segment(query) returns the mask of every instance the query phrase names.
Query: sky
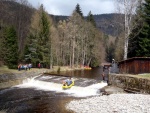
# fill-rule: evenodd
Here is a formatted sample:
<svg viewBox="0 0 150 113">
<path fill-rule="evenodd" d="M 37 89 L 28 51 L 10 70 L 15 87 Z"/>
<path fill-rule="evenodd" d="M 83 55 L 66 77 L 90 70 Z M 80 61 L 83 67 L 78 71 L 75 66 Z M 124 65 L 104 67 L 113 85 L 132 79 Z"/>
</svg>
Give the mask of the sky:
<svg viewBox="0 0 150 113">
<path fill-rule="evenodd" d="M 37 8 L 41 5 L 39 4 L 43 4 L 44 7 L 46 11 L 50 14 L 57 15 L 70 16 L 75 8 L 77 4 L 77 2 L 80 6 L 82 12 L 84 16 L 87 16 L 90 10 L 92 13 L 93 14 L 100 14 L 113 13 L 115 9 L 114 6 L 114 0 L 28 0 L 28 1 L 33 7 Z"/>
</svg>

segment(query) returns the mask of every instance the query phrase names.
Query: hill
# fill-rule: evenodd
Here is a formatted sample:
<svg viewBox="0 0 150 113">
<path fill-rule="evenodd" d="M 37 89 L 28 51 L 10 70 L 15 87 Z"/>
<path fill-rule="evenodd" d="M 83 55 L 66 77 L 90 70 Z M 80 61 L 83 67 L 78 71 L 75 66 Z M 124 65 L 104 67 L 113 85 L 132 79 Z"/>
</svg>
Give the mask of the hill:
<svg viewBox="0 0 150 113">
<path fill-rule="evenodd" d="M 108 14 L 94 15 L 94 18 L 97 26 L 100 30 L 106 34 L 114 36 L 118 36 L 123 30 L 124 27 L 122 23 L 124 23 L 124 16 L 121 14 L 117 14 L 113 13 L 115 14 Z"/>
<path fill-rule="evenodd" d="M 28 31 L 26 30 L 29 28 L 25 26 L 28 26 L 30 23 L 30 19 L 34 11 L 34 9 L 30 7 L 31 6 L 26 3 L 19 3 L 11 1 L 1 1 L 1 9 L 0 14 L 1 18 L 1 22 L 9 24 L 15 24 L 15 25 L 17 29 L 21 27 L 21 26 L 24 27 L 20 29 L 24 30 L 22 32 Z M 113 13 L 111 14 L 105 14 L 93 15 L 94 18 L 96 23 L 97 28 L 98 28 L 103 32 L 108 35 L 115 36 L 117 36 L 122 32 L 123 28 L 124 28 L 122 23 L 124 23 L 124 16 L 121 14 L 117 14 Z M 57 15 L 50 15 L 56 23 L 60 20 L 66 20 L 68 17 L 69 16 Z M 28 32 L 24 33 L 27 34 L 27 33 Z M 22 35 L 20 34 L 19 34 L 17 35 Z M 22 36 L 20 36 L 18 37 L 22 37 Z M 86 20 L 86 17 L 85 18 Z"/>
<path fill-rule="evenodd" d="M 97 28 L 103 32 L 108 35 L 115 36 L 117 36 L 122 32 L 123 28 L 124 28 L 122 23 L 124 22 L 124 18 L 122 14 L 117 14 L 113 13 L 111 14 L 107 14 L 93 15 L 94 19 L 96 23 Z M 60 20 L 65 20 L 70 17 L 66 16 L 61 16 L 55 15 L 51 15 L 56 22 L 58 22 Z M 86 17 L 85 18 L 86 20 Z"/>
<path fill-rule="evenodd" d="M 17 32 L 17 34 L 19 45 L 19 52 L 22 52 L 23 46 L 24 48 L 24 43 L 29 31 L 29 28 L 32 15 L 34 11 L 34 9 L 30 6 L 29 5 L 27 2 L 21 1 L 23 2 L 18 3 L 14 1 L 2 1 L 4 0 L 0 1 L 0 32 L 4 29 L 1 29 L 7 26 L 13 25 L 15 28 Z"/>
</svg>

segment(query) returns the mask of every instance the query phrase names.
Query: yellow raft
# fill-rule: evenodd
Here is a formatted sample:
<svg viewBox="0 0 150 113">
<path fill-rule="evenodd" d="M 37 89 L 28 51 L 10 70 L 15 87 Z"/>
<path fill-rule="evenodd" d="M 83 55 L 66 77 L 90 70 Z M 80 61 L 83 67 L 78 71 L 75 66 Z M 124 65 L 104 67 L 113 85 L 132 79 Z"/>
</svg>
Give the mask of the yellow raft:
<svg viewBox="0 0 150 113">
<path fill-rule="evenodd" d="M 74 80 L 72 80 L 72 84 L 68 85 L 70 86 L 67 85 L 63 85 L 62 88 L 65 89 L 72 88 L 70 87 L 74 86 Z"/>
</svg>

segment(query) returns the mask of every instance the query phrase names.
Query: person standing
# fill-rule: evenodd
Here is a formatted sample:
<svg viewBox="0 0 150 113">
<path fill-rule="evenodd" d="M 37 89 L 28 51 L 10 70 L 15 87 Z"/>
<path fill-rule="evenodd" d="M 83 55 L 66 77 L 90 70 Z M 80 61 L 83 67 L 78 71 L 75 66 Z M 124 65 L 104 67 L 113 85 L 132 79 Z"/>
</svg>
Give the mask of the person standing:
<svg viewBox="0 0 150 113">
<path fill-rule="evenodd" d="M 18 67 L 18 71 L 22 70 L 21 69 L 21 64 L 19 64 Z"/>
<path fill-rule="evenodd" d="M 29 71 L 31 69 L 32 65 L 30 62 L 28 65 Z"/>
<path fill-rule="evenodd" d="M 103 66 L 102 78 L 103 81 L 105 81 L 105 66 Z"/>
<path fill-rule="evenodd" d="M 40 69 L 41 68 L 41 64 L 39 62 L 38 64 L 38 68 Z"/>
</svg>

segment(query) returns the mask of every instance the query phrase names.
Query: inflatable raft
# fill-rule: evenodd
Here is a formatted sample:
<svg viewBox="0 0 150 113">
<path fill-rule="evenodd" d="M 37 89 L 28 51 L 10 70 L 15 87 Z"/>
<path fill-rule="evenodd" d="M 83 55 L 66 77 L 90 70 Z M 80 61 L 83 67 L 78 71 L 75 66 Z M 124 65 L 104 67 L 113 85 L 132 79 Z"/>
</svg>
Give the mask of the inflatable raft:
<svg viewBox="0 0 150 113">
<path fill-rule="evenodd" d="M 70 87 L 74 86 L 74 80 L 72 80 L 72 84 L 68 85 L 70 86 L 67 85 L 63 85 L 62 88 L 65 89 L 72 88 Z"/>
</svg>

